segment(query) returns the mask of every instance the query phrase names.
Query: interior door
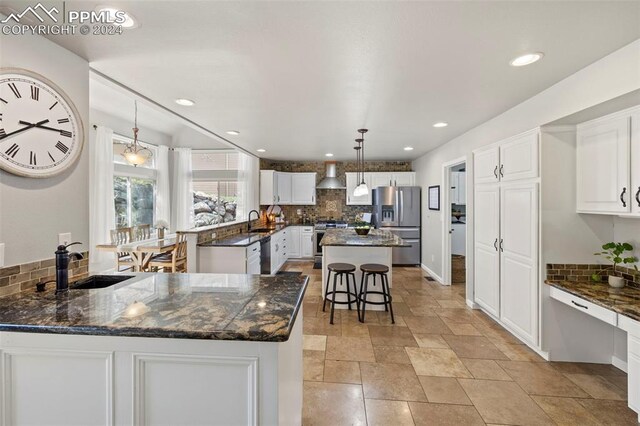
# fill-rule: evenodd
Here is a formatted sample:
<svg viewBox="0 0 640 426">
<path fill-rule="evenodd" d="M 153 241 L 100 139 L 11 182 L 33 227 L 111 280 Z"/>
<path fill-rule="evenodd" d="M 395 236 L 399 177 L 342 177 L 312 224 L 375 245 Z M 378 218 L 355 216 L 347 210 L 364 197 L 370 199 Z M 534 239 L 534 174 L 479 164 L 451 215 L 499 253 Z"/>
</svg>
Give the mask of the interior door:
<svg viewBox="0 0 640 426">
<path fill-rule="evenodd" d="M 476 184 L 483 183 L 494 183 L 499 181 L 499 151 L 497 147 L 485 149 L 473 152 L 474 170 L 474 181 Z"/>
<path fill-rule="evenodd" d="M 501 257 L 500 264 L 501 320 L 514 332 L 532 344 L 537 345 L 538 337 L 538 283 L 537 279 L 538 237 L 538 183 L 533 183 L 521 184 L 503 185 L 501 189 L 500 213 L 501 221 L 500 225 L 501 239 L 499 244 Z"/>
<path fill-rule="evenodd" d="M 500 232 L 500 210 L 500 192 L 497 184 L 475 186 L 474 209 L 474 272 L 475 280 L 474 301 L 498 318 L 500 303 L 500 278 L 499 274 L 500 260 L 498 244 Z"/>
<path fill-rule="evenodd" d="M 585 125 L 578 126 L 577 137 L 577 210 L 588 212 L 623 213 L 631 211 L 632 190 L 630 186 L 630 116 L 625 116 Z"/>
</svg>

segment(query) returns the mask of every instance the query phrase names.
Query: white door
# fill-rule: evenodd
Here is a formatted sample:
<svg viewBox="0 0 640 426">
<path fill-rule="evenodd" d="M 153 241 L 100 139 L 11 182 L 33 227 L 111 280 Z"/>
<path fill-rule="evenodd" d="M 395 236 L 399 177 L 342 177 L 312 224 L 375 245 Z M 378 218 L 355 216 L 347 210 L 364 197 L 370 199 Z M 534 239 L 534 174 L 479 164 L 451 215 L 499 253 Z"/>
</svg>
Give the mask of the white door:
<svg viewBox="0 0 640 426">
<path fill-rule="evenodd" d="M 293 173 L 291 176 L 292 196 L 291 203 L 294 205 L 316 205 L 316 173 Z"/>
<path fill-rule="evenodd" d="M 631 202 L 633 195 L 630 186 L 630 117 L 626 116 L 578 126 L 577 135 L 577 208 L 578 212 L 622 213 L 631 211 Z"/>
<path fill-rule="evenodd" d="M 368 185 L 369 189 L 368 193 L 366 195 L 356 196 L 353 195 L 353 191 L 359 183 L 357 178 L 359 174 L 349 172 L 351 173 L 346 173 L 346 205 L 372 205 L 372 191 L 373 187 L 371 183 L 371 174 L 365 172 L 364 179 L 366 184 Z"/>
<path fill-rule="evenodd" d="M 303 228 L 301 235 L 301 244 L 300 242 L 301 250 L 301 257 L 305 258 L 309 258 L 313 256 L 313 229 L 308 227 L 309 230 L 305 230 L 307 228 Z"/>
<path fill-rule="evenodd" d="M 276 172 L 277 184 L 277 204 L 291 204 L 292 196 L 292 176 L 290 173 Z"/>
<path fill-rule="evenodd" d="M 392 174 L 393 186 L 415 186 L 415 172 L 395 172 Z"/>
<path fill-rule="evenodd" d="M 500 279 L 499 274 L 499 255 L 498 248 L 500 229 L 499 217 L 500 193 L 498 185 L 476 185 L 474 204 L 474 269 L 475 283 L 474 298 L 475 302 L 497 317 L 499 316 Z"/>
<path fill-rule="evenodd" d="M 633 198 L 631 202 L 633 206 L 632 211 L 640 215 L 640 112 L 633 114 L 631 124 L 631 154 L 632 158 L 631 162 L 632 182 L 632 191 Z"/>
<path fill-rule="evenodd" d="M 246 273 L 248 274 L 255 275 L 260 275 L 261 273 L 261 263 L 260 256 L 254 256 L 250 258 L 249 258 L 247 262 L 247 269 Z"/>
<path fill-rule="evenodd" d="M 275 172 L 272 170 L 260 170 L 260 205 L 271 205 L 277 203 L 277 181 Z"/>
<path fill-rule="evenodd" d="M 499 172 L 501 182 L 534 178 L 538 177 L 538 145 L 539 131 L 536 129 L 513 138 L 501 144 L 499 150 L 500 163 Z"/>
<path fill-rule="evenodd" d="M 392 186 L 393 177 L 392 173 L 382 172 L 374 172 L 370 173 L 371 183 L 370 188 L 371 190 L 381 186 Z"/>
<path fill-rule="evenodd" d="M 296 226 L 292 227 L 289 227 L 288 230 L 289 235 L 286 237 L 287 241 L 287 254 L 288 258 L 301 258 L 301 252 L 300 235 L 301 228 Z"/>
<path fill-rule="evenodd" d="M 497 147 L 494 147 L 473 152 L 474 170 L 474 181 L 476 184 L 483 183 L 493 183 L 499 181 L 499 151 Z"/>
</svg>

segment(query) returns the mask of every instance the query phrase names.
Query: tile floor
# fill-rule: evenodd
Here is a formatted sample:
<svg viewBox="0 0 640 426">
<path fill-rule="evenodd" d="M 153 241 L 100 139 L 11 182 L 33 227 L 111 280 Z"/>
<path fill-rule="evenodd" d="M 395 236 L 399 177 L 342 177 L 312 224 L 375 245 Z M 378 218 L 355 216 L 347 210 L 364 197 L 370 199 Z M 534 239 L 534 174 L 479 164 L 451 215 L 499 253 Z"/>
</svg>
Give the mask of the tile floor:
<svg viewBox="0 0 640 426">
<path fill-rule="evenodd" d="M 285 270 L 300 271 L 311 278 L 304 302 L 304 400 L 303 423 L 307 425 L 479 425 L 490 424 L 513 425 L 545 424 L 572 425 L 637 425 L 637 415 L 627 407 L 626 373 L 608 365 L 546 362 L 480 311 L 467 308 L 464 299 L 464 286 L 443 287 L 425 278 L 426 274 L 418 268 L 393 268 L 393 293 L 396 324 L 392 325 L 386 312 L 367 313 L 366 324 L 359 323 L 355 311 L 337 310 L 333 325 L 329 325 L 328 312 L 322 313 L 321 292 L 321 271 L 312 269 L 312 262 L 288 262 Z"/>
</svg>

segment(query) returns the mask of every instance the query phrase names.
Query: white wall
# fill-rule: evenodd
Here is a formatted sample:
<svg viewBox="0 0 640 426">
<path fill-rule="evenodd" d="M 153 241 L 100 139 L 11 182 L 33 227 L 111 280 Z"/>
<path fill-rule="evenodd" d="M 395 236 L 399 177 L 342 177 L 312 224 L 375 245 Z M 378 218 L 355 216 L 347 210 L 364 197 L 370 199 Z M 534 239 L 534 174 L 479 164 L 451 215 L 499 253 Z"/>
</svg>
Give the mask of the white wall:
<svg viewBox="0 0 640 426">
<path fill-rule="evenodd" d="M 425 215 L 423 219 L 422 242 L 422 262 L 437 274 L 442 275 L 441 223 L 442 211 L 438 212 L 429 211 L 427 205 L 426 188 L 430 185 L 442 185 L 442 164 L 463 156 L 471 157 L 471 151 L 480 147 L 556 120 L 584 109 L 640 88 L 640 39 L 632 43 L 579 71 L 537 95 L 496 117 L 480 125 L 421 157 L 413 162 L 413 168 L 417 173 L 418 184 L 423 188 L 423 211 Z M 450 117 L 448 121 L 455 126 L 455 117 Z M 472 209 L 472 199 L 468 205 L 468 214 Z"/>
<path fill-rule="evenodd" d="M 1 43 L 0 66 L 25 68 L 40 74 L 51 80 L 63 89 L 75 104 L 82 118 L 85 131 L 85 147 L 77 163 L 61 174 L 51 178 L 41 179 L 23 178 L 0 170 L 0 242 L 6 243 L 5 266 L 53 257 L 58 241 L 58 233 L 71 232 L 73 240 L 84 242 L 83 246 L 74 249 L 87 250 L 89 233 L 88 220 L 88 165 L 89 117 L 89 65 L 85 60 L 42 37 L 41 36 L 3 36 Z"/>
<path fill-rule="evenodd" d="M 132 138 L 133 117 L 128 121 L 99 110 L 91 108 L 90 113 L 91 125 L 101 125 L 112 129 L 115 133 Z M 155 131 L 151 129 L 139 126 L 139 132 L 138 136 L 140 141 L 150 143 L 156 145 L 160 145 L 171 146 L 172 140 L 172 136 L 161 132 Z M 91 136 L 95 138 L 95 132 L 91 126 Z"/>
</svg>

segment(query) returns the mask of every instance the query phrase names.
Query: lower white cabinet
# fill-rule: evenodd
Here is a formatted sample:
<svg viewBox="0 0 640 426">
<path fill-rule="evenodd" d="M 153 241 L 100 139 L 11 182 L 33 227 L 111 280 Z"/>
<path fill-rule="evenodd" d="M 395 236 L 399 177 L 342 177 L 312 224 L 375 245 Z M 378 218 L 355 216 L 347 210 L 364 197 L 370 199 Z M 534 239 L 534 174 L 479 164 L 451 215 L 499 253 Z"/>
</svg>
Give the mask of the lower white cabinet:
<svg viewBox="0 0 640 426">
<path fill-rule="evenodd" d="M 301 227 L 300 239 L 301 255 L 302 258 L 310 258 L 313 256 L 314 236 L 314 227 Z"/>
<path fill-rule="evenodd" d="M 260 257 L 261 251 L 259 241 L 247 247 L 221 246 L 201 246 L 197 247 L 198 259 L 198 273 L 260 274 Z"/>
<path fill-rule="evenodd" d="M 640 414 L 640 334 L 636 335 L 629 333 L 628 336 L 628 358 L 627 362 L 628 384 L 628 403 L 630 408 Z M 639 329 L 640 327 L 640 323 L 637 323 Z"/>
<path fill-rule="evenodd" d="M 500 276 L 499 232 L 500 220 L 500 192 L 498 184 L 490 184 L 486 185 L 475 185 L 474 208 L 475 213 L 474 224 L 475 245 L 474 250 L 474 290 L 475 302 L 494 316 L 499 317 L 500 301 L 500 290 L 499 286 Z"/>
</svg>

